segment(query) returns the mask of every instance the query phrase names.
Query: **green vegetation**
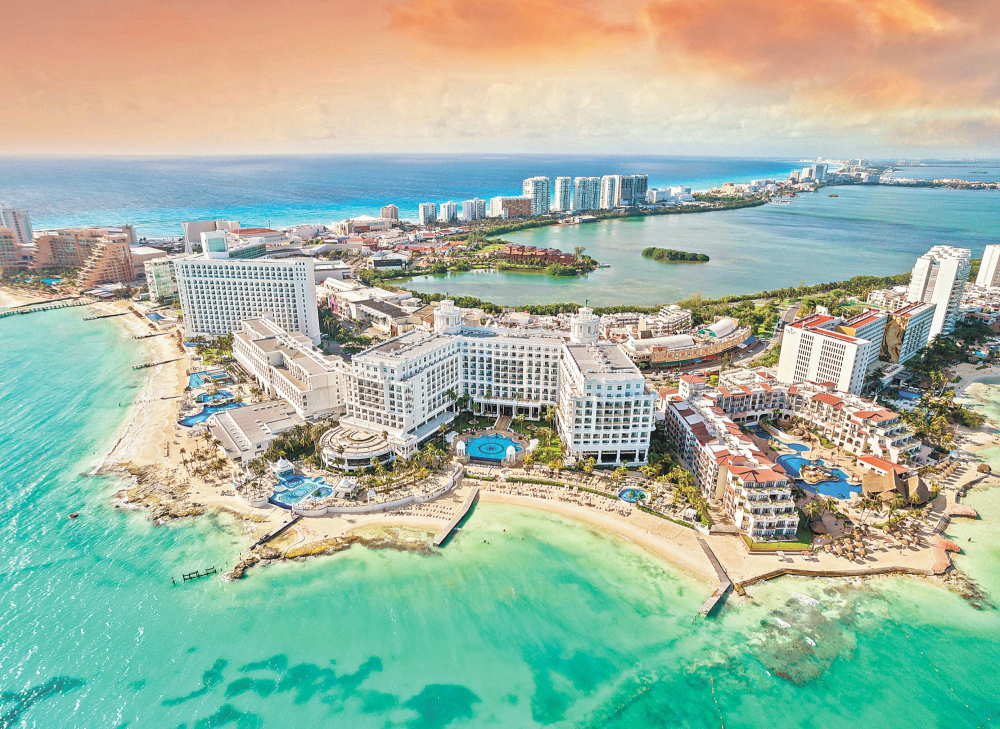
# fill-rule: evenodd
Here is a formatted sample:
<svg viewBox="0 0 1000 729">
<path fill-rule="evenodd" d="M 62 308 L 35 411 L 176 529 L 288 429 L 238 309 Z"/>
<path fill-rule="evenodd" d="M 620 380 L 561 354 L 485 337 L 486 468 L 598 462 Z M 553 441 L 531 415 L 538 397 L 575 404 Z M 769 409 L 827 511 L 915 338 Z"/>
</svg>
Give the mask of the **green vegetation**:
<svg viewBox="0 0 1000 729">
<path fill-rule="evenodd" d="M 263 457 L 267 461 L 275 462 L 282 458 L 290 461 L 303 460 L 317 467 L 321 466 L 322 462 L 319 456 L 319 440 L 323 433 L 332 425 L 328 422 L 323 421 L 315 423 L 302 422 L 281 433 L 272 440 Z"/>
<path fill-rule="evenodd" d="M 780 358 L 781 346 L 782 345 L 778 344 L 768 351 L 756 359 L 751 364 L 752 367 L 776 367 Z"/>
<path fill-rule="evenodd" d="M 901 417 L 912 429 L 917 437 L 945 451 L 953 441 L 953 424 L 974 428 L 980 427 L 985 421 L 985 415 L 954 402 L 955 393 L 954 388 L 948 386 L 947 380 L 941 372 L 934 371 L 930 375 L 931 385 L 912 412 L 902 412 Z"/>
<path fill-rule="evenodd" d="M 345 345 L 345 349 L 350 348 L 358 350 L 369 347 L 372 343 L 372 338 L 365 335 L 356 335 L 349 329 L 329 310 L 321 309 L 319 313 L 321 331 L 329 336 L 332 341 Z"/>
<path fill-rule="evenodd" d="M 187 340 L 195 343 L 195 354 L 201 356 L 206 364 L 216 364 L 232 356 L 233 337 L 232 333 L 227 335 L 218 337 L 213 340 L 200 336 Z"/>
<path fill-rule="evenodd" d="M 450 429 L 460 432 L 469 428 L 478 429 L 476 430 L 485 429 L 491 427 L 495 421 L 495 418 L 487 416 L 479 416 L 467 411 L 463 411 L 458 413 L 456 417 L 450 425 Z"/>
<path fill-rule="evenodd" d="M 642 256 L 663 262 L 708 262 L 710 259 L 708 255 L 704 254 L 686 252 L 673 249 L 660 248 L 656 247 L 647 247 L 642 252 Z"/>
</svg>

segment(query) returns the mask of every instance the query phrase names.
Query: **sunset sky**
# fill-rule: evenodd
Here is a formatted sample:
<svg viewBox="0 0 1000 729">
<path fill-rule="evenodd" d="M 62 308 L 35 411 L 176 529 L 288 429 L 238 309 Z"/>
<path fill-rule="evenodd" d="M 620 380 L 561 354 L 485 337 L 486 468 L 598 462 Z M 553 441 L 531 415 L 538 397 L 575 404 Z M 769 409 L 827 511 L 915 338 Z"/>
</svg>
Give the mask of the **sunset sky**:
<svg viewBox="0 0 1000 729">
<path fill-rule="evenodd" d="M 866 156 L 1000 156 L 1000 0 L 573 0 L 91 0 L 32 0 L 6 3 L 0 58 L 4 92 L 0 97 L 0 153 L 182 153 L 406 151 L 423 152 L 621 152 L 625 153 Z"/>
</svg>

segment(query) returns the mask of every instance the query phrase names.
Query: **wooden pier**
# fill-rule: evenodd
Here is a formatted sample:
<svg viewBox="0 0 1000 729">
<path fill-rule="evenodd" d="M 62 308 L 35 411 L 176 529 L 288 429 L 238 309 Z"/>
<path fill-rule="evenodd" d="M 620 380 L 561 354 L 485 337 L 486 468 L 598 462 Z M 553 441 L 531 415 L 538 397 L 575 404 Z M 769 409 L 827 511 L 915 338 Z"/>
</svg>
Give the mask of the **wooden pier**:
<svg viewBox="0 0 1000 729">
<path fill-rule="evenodd" d="M 182 574 L 182 582 L 185 582 L 217 574 L 216 566 L 212 566 L 203 572 L 198 571 Z"/>
<path fill-rule="evenodd" d="M 88 321 L 124 316 L 135 312 L 130 311 L 108 314 L 100 315 L 89 317 L 85 317 L 83 321 Z"/>
<path fill-rule="evenodd" d="M 703 605 L 698 614 L 703 617 L 708 617 L 721 599 L 733 588 L 733 584 L 725 570 L 707 543 L 703 538 L 698 537 L 698 541 L 719 577 L 720 583 L 713 593 Z"/>
<path fill-rule="evenodd" d="M 132 338 L 136 340 L 141 340 L 161 336 L 172 334 L 172 332 L 158 332 L 149 334 L 133 336 Z"/>
<path fill-rule="evenodd" d="M 468 513 L 478 496 L 479 492 L 479 486 L 474 486 L 472 490 L 463 503 L 458 512 L 433 541 L 434 547 L 441 547 L 462 520 Z"/>
<path fill-rule="evenodd" d="M 0 318 L 17 315 L 24 315 L 44 311 L 73 307 L 88 305 L 92 301 L 81 299 L 70 299 L 68 300 L 59 300 L 58 303 L 49 303 L 41 302 L 14 307 L 0 312 Z"/>
<path fill-rule="evenodd" d="M 161 361 L 136 365 L 131 368 L 134 370 L 139 370 L 147 368 L 155 367 L 161 365 L 174 362 L 184 358 L 179 357 L 175 358 Z"/>
</svg>

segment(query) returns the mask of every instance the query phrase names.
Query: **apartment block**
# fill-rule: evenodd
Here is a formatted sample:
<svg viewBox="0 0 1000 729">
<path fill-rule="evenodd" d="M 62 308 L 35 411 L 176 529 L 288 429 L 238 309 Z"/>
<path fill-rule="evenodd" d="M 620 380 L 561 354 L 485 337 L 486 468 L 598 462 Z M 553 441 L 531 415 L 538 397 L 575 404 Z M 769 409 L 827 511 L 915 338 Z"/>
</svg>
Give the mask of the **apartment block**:
<svg viewBox="0 0 1000 729">
<path fill-rule="evenodd" d="M 453 418 L 456 398 L 468 395 L 471 409 L 482 414 L 542 418 L 549 407 L 556 408 L 556 425 L 570 461 L 593 457 L 598 463 L 639 465 L 646 462 L 653 423 L 653 395 L 645 387 L 641 373 L 615 345 L 597 343 L 599 319 L 587 308 L 573 318 L 570 334 L 466 326 L 463 311 L 446 299 L 433 312 L 433 331 L 413 330 L 354 356 L 345 379 L 346 416 L 341 420 L 342 426 L 385 435 L 394 454 L 406 456 Z"/>
<path fill-rule="evenodd" d="M 932 340 L 942 334 L 950 334 L 954 329 L 963 292 L 971 267 L 971 250 L 942 245 L 933 247 L 917 260 L 912 271 L 907 298 L 911 302 L 932 303 L 936 305 L 930 335 Z"/>
<path fill-rule="evenodd" d="M 15 231 L 8 227 L 0 226 L 0 273 L 15 273 L 19 271 L 27 270 L 32 267 L 34 248 L 21 246 Z"/>
<path fill-rule="evenodd" d="M 572 180 L 568 177 L 556 177 L 554 181 L 554 192 L 551 209 L 554 211 L 567 212 L 573 209 L 573 199 Z"/>
<path fill-rule="evenodd" d="M 156 302 L 167 304 L 178 300 L 178 291 L 177 282 L 174 270 L 174 259 L 170 257 L 161 257 L 145 261 L 143 265 L 145 270 L 147 286 L 151 299 Z"/>
<path fill-rule="evenodd" d="M 396 221 L 399 219 L 399 209 L 394 203 L 381 207 L 380 218 Z"/>
<path fill-rule="evenodd" d="M 895 462 L 913 453 L 920 445 L 898 414 L 877 404 L 853 394 L 837 390 L 829 385 L 802 382 L 791 385 L 782 384 L 766 370 L 730 370 L 721 374 L 718 389 L 710 392 L 703 383 L 700 387 L 728 417 L 738 424 L 748 424 L 776 415 L 797 417 L 848 452 L 857 455 L 871 455 Z"/>
<path fill-rule="evenodd" d="M 601 177 L 576 177 L 573 181 L 573 210 L 580 211 L 596 210 L 600 207 L 601 193 Z"/>
<path fill-rule="evenodd" d="M 490 199 L 490 217 L 509 219 L 532 217 L 533 198 L 527 196 L 511 197 L 498 196 Z"/>
<path fill-rule="evenodd" d="M 613 344 L 597 342 L 599 319 L 585 306 L 573 320 L 570 341 L 564 344 L 561 362 L 558 402 L 558 430 L 571 460 L 577 462 L 593 458 L 598 464 L 618 464 L 641 465 L 647 461 L 650 435 L 655 426 L 653 411 L 654 397 L 637 367 L 619 347 Z"/>
<path fill-rule="evenodd" d="M 460 216 L 462 221 L 467 222 L 471 222 L 486 218 L 486 202 L 478 198 L 463 201 L 461 205 L 461 211 Z"/>
<path fill-rule="evenodd" d="M 537 176 L 523 180 L 522 187 L 522 195 L 531 199 L 531 215 L 535 216 L 547 214 L 550 210 L 551 205 L 550 198 L 550 181 L 548 177 L 541 176 Z"/>
<path fill-rule="evenodd" d="M 903 306 L 889 315 L 880 352 L 880 359 L 892 363 L 903 363 L 919 353 L 928 343 L 935 313 L 936 305 L 917 302 Z"/>
<path fill-rule="evenodd" d="M 0 228 L 9 228 L 12 232 L 16 243 L 20 248 L 25 249 L 32 247 L 34 237 L 30 220 L 30 216 L 26 210 L 3 207 L 0 207 Z"/>
<path fill-rule="evenodd" d="M 437 221 L 437 204 L 430 202 L 426 203 L 421 203 L 418 207 L 418 221 L 421 226 L 431 225 Z"/>
<path fill-rule="evenodd" d="M 1000 286 L 1000 245 L 987 245 L 984 250 L 975 284 L 981 287 L 996 287 Z"/>
<path fill-rule="evenodd" d="M 697 484 L 707 498 L 720 501 L 727 516 L 740 531 L 756 541 L 788 540 L 797 533 L 799 521 L 791 491 L 793 482 L 782 469 L 766 457 L 755 444 L 700 387 L 699 378 L 685 376 L 688 385 L 696 385 L 667 400 L 664 425 L 669 438 L 677 444 L 681 461 L 694 475 Z"/>
<path fill-rule="evenodd" d="M 77 277 L 77 287 L 81 290 L 87 290 L 104 284 L 115 283 L 128 283 L 137 280 L 133 263 L 129 240 L 125 233 L 102 236 L 90 249 L 89 253 Z"/>
<path fill-rule="evenodd" d="M 296 258 L 270 259 L 229 259 L 226 251 L 209 250 L 223 244 L 210 238 L 205 241 L 210 246 L 204 253 L 180 257 L 173 262 L 185 329 L 190 334 L 225 335 L 239 330 L 241 321 L 270 314 L 277 325 L 287 332 L 301 332 L 317 345 L 321 340 L 312 260 Z"/>
</svg>

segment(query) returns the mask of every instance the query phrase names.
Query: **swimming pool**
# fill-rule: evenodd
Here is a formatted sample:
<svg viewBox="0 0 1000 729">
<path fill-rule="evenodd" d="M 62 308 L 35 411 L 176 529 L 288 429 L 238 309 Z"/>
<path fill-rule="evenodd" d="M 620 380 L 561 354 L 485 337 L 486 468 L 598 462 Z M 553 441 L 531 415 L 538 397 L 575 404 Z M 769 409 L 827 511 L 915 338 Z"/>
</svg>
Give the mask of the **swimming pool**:
<svg viewBox="0 0 1000 729">
<path fill-rule="evenodd" d="M 191 374 L 189 378 L 189 385 L 192 389 L 200 387 L 210 382 L 224 379 L 228 376 L 224 370 L 211 371 L 213 372 L 204 371 Z"/>
<path fill-rule="evenodd" d="M 200 413 L 183 418 L 178 421 L 179 424 L 186 427 L 190 427 L 201 424 L 207 421 L 210 416 L 216 413 L 231 409 L 242 407 L 244 403 L 231 402 L 218 405 L 206 405 Z"/>
<path fill-rule="evenodd" d="M 154 312 L 147 312 L 145 315 L 149 320 L 155 323 L 163 320 L 165 318 L 161 314 Z"/>
<path fill-rule="evenodd" d="M 799 478 L 801 466 L 814 462 L 819 465 L 825 465 L 823 461 L 818 459 L 814 461 L 795 455 L 787 454 L 778 457 L 777 462 L 790 474 L 800 481 L 803 487 L 817 492 L 823 495 L 839 498 L 847 498 L 853 493 L 857 493 L 861 491 L 860 485 L 854 485 L 847 482 L 848 474 L 839 468 L 833 468 L 832 472 L 838 478 L 834 480 L 824 481 L 817 484 L 807 484 Z M 800 444 L 788 444 L 792 446 Z"/>
<path fill-rule="evenodd" d="M 646 494 L 642 490 L 633 488 L 626 488 L 619 492 L 618 497 L 625 502 L 634 504 L 647 499 Z"/>
<path fill-rule="evenodd" d="M 221 390 L 213 394 L 203 393 L 197 396 L 196 401 L 199 403 L 211 402 L 219 400 L 228 400 L 233 398 L 233 394 L 230 392 L 225 390 Z"/>
<path fill-rule="evenodd" d="M 469 440 L 466 446 L 467 453 L 471 459 L 500 463 L 506 455 L 508 447 L 513 446 L 518 454 L 524 449 L 512 439 L 498 434 L 491 434 L 477 437 Z"/>
<path fill-rule="evenodd" d="M 333 490 L 324 479 L 317 477 L 307 477 L 295 475 L 282 479 L 274 486 L 274 493 L 269 501 L 279 507 L 290 509 L 294 505 L 306 500 L 324 498 L 333 494 Z"/>
</svg>

